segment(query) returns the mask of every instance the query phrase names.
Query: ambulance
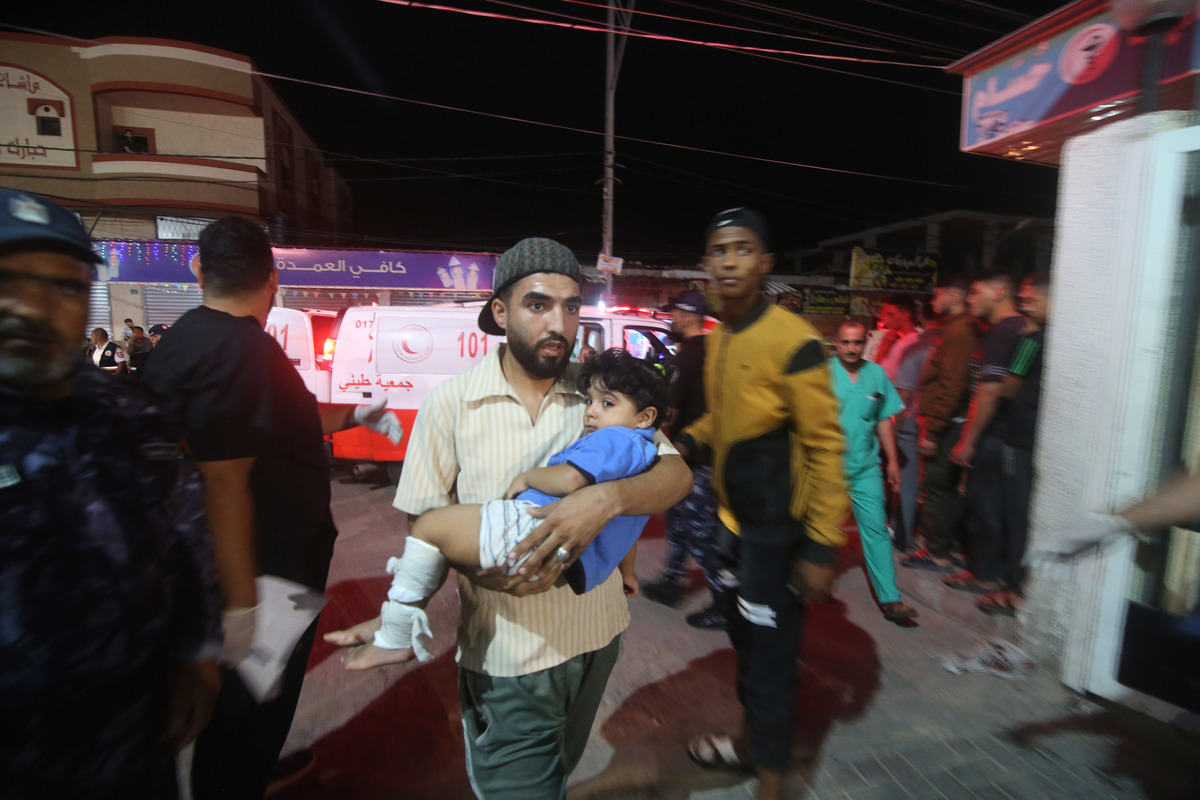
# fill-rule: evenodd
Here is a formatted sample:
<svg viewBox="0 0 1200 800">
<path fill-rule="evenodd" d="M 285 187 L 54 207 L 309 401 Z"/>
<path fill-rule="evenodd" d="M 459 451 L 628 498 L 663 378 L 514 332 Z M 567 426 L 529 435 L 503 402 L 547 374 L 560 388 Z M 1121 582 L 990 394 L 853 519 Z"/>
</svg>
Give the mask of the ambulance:
<svg viewBox="0 0 1200 800">
<path fill-rule="evenodd" d="M 265 329 L 278 343 L 309 389 L 320 403 L 330 403 L 331 374 L 334 330 L 338 314 L 332 311 L 273 307 L 269 313 Z"/>
<path fill-rule="evenodd" d="M 385 463 L 393 480 L 397 480 L 417 411 L 431 389 L 443 381 L 474 366 L 503 342 L 505 337 L 484 334 L 476 325 L 482 302 L 426 306 L 395 307 L 355 306 L 347 309 L 337 330 L 331 374 L 330 401 L 335 404 L 370 403 L 385 395 L 389 407 L 398 413 L 405 432 L 399 446 L 393 446 L 386 438 L 359 427 L 333 436 L 333 453 L 336 458 Z M 584 344 L 598 351 L 619 346 L 637 357 L 664 364 L 674 352 L 668 345 L 669 320 L 642 309 L 603 310 L 585 305 L 581 311 L 579 331 L 572 355 L 574 361 Z"/>
</svg>

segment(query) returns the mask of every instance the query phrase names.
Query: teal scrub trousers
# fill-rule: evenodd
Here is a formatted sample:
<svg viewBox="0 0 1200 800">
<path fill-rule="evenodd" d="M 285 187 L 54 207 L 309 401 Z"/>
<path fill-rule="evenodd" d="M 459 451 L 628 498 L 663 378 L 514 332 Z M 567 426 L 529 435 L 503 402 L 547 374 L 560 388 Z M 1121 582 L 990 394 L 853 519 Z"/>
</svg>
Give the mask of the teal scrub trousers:
<svg viewBox="0 0 1200 800">
<path fill-rule="evenodd" d="M 879 468 L 874 468 L 857 475 L 846 477 L 854 517 L 859 531 L 869 578 L 880 605 L 902 601 L 896 582 L 893 557 L 893 545 L 887 530 L 887 518 L 882 474 Z"/>
</svg>

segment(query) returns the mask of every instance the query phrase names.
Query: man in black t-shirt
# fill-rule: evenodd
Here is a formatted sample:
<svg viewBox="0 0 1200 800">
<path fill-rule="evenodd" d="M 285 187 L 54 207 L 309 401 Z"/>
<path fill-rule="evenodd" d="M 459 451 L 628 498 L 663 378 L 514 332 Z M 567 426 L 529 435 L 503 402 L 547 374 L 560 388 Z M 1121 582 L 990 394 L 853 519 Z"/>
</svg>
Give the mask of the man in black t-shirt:
<svg viewBox="0 0 1200 800">
<path fill-rule="evenodd" d="M 702 629 L 725 629 L 725 617 L 718 602 L 721 585 L 718 574 L 720 568 L 715 537 L 716 499 L 711 487 L 711 466 L 706 463 L 692 463 L 693 491 L 665 514 L 668 550 L 664 571 L 659 579 L 642 587 L 642 595 L 656 602 L 673 605 L 681 600 L 686 577 L 685 562 L 689 552 L 704 572 L 706 583 L 715 600 L 709 607 L 686 617 L 687 624 Z M 680 343 L 669 373 L 667 429 L 671 436 L 703 415 L 706 409 L 703 385 L 703 366 L 705 354 L 704 318 L 708 311 L 704 295 L 699 291 L 687 291 L 672 304 L 671 337 Z"/>
<path fill-rule="evenodd" d="M 291 724 L 316 628 L 315 620 L 289 659 L 278 697 L 258 705 L 233 668 L 248 654 L 257 622 L 256 575 L 276 575 L 323 592 L 337 532 L 329 508 L 330 486 L 322 435 L 362 424 L 399 442 L 399 421 L 382 400 L 371 406 L 319 405 L 274 339 L 263 330 L 279 279 L 269 242 L 263 229 L 244 218 L 228 217 L 208 226 L 201 234 L 198 278 L 204 293 L 203 305 L 184 314 L 155 348 L 144 369 L 143 384 L 163 395 L 183 422 L 185 439 L 205 478 L 205 497 L 225 604 L 222 688 L 209 726 L 197 741 L 192 770 L 193 797 L 202 800 L 213 797 L 261 799 Z"/>
<path fill-rule="evenodd" d="M 1018 303 L 1027 320 L 1002 383 L 1001 393 L 1007 400 L 1007 423 L 1003 435 L 1003 495 L 1006 514 L 1002 531 L 1000 555 L 1004 563 L 1003 583 L 997 591 L 981 595 L 976 604 L 983 612 L 1012 616 L 1020 605 L 1025 572 L 1023 564 L 1027 542 L 1028 516 L 1033 478 L 1033 451 L 1040 398 L 1044 337 L 1049 305 L 1049 278 L 1047 273 L 1038 273 L 1023 280 L 1018 296 Z"/>
<path fill-rule="evenodd" d="M 943 582 L 952 588 L 977 594 L 999 590 L 1002 567 L 1001 552 L 1005 526 L 1005 489 L 1004 438 L 1009 426 L 1007 402 L 1001 393 L 1001 382 L 1007 372 L 1026 320 L 1016 309 L 1014 283 L 1008 274 L 992 273 L 973 280 L 968 298 L 970 314 L 990 325 L 983 337 L 979 381 L 972 398 L 967 420 L 950 457 L 959 466 L 972 468 L 968 490 L 972 529 L 972 571 L 966 571 L 946 577 Z"/>
</svg>

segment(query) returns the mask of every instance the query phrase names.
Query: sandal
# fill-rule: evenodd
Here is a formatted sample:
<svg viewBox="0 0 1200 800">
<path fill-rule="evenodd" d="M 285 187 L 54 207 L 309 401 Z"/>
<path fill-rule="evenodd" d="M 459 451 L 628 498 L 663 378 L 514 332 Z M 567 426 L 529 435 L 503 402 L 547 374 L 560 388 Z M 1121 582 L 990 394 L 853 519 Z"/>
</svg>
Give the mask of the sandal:
<svg viewBox="0 0 1200 800">
<path fill-rule="evenodd" d="M 943 584 L 955 590 L 981 595 L 995 593 L 999 587 L 993 583 L 985 583 L 979 580 L 969 572 L 963 571 L 942 579 Z"/>
<path fill-rule="evenodd" d="M 690 758 L 696 763 L 703 767 L 710 769 L 722 769 L 746 772 L 753 772 L 753 767 L 741 760 L 738 756 L 731 736 L 707 734 L 692 739 L 688 742 L 687 751 Z"/>
<path fill-rule="evenodd" d="M 980 595 L 975 602 L 980 611 L 992 615 L 1014 617 L 1016 612 L 1011 593 L 1002 591 Z"/>
<path fill-rule="evenodd" d="M 934 561 L 928 550 L 920 549 L 901 558 L 900 562 L 903 567 L 939 572 L 952 572 L 955 568 L 953 564 L 939 564 Z"/>
<path fill-rule="evenodd" d="M 917 618 L 919 615 L 916 609 L 901 602 L 894 602 L 885 604 L 880 607 L 886 621 L 897 622 Z"/>
</svg>

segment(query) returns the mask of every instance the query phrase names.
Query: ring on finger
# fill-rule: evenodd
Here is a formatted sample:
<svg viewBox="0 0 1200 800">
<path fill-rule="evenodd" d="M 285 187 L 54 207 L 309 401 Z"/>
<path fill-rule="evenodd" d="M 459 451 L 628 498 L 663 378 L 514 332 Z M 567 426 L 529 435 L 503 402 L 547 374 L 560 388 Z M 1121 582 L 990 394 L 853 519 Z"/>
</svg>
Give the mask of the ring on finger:
<svg viewBox="0 0 1200 800">
<path fill-rule="evenodd" d="M 570 558 L 571 552 L 560 546 L 555 550 L 554 555 L 555 560 L 560 563 L 564 562 Z"/>
</svg>

